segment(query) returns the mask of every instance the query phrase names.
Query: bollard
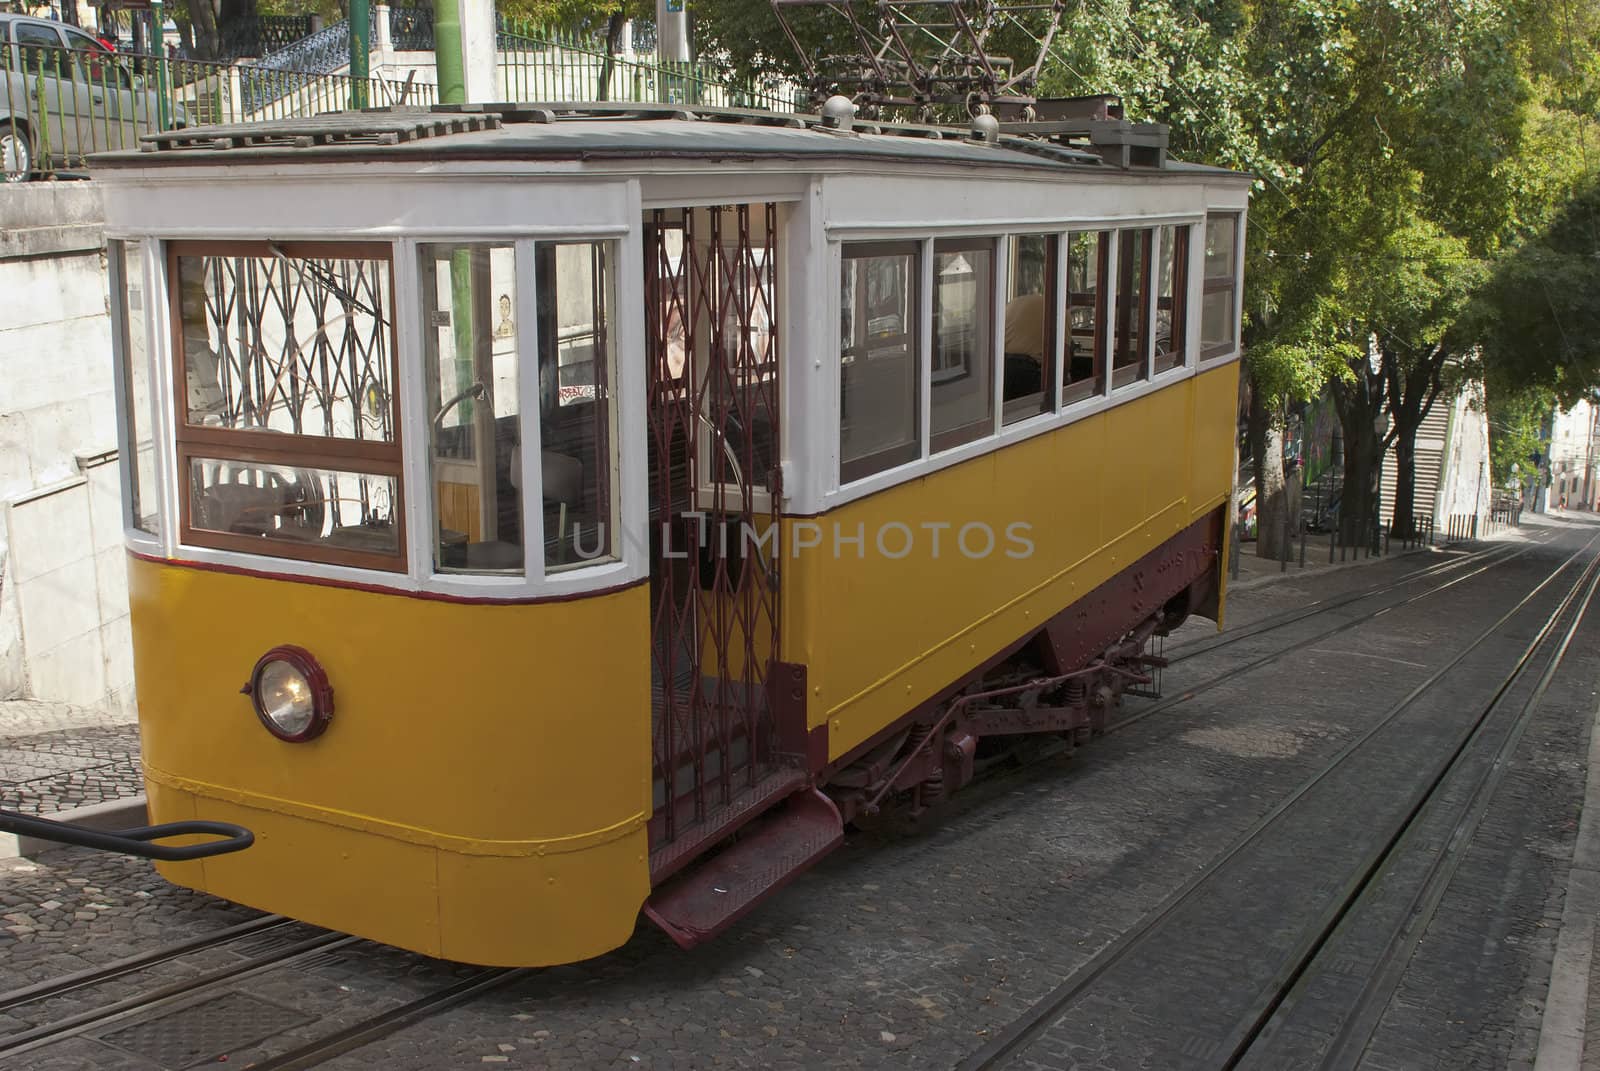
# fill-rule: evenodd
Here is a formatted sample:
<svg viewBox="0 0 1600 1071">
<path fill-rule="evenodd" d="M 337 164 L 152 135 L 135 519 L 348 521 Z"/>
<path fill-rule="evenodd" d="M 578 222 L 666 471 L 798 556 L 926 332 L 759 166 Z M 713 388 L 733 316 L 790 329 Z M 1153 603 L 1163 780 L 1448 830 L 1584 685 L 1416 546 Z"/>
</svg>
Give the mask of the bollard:
<svg viewBox="0 0 1600 1071">
<path fill-rule="evenodd" d="M 1335 547 L 1337 540 L 1337 524 L 1330 526 L 1330 539 L 1328 551 L 1328 562 L 1330 565 L 1334 563 Z"/>
</svg>

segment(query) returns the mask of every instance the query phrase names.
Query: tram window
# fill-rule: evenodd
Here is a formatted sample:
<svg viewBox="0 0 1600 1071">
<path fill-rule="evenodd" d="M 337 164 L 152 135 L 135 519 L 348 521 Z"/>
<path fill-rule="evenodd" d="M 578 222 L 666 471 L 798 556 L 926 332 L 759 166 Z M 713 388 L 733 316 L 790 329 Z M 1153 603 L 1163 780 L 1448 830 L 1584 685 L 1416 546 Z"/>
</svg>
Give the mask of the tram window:
<svg viewBox="0 0 1600 1071">
<path fill-rule="evenodd" d="M 190 526 L 196 530 L 298 546 L 322 545 L 357 553 L 390 556 L 400 554 L 397 518 L 398 482 L 394 476 L 208 457 L 190 457 L 188 474 L 191 489 Z"/>
<path fill-rule="evenodd" d="M 1105 288 L 1102 284 L 1109 256 L 1111 232 L 1075 232 L 1068 236 L 1068 302 L 1069 346 L 1063 395 L 1064 404 L 1100 395 L 1104 392 Z"/>
<path fill-rule="evenodd" d="M 1158 232 L 1159 258 L 1154 338 L 1154 372 L 1159 373 L 1181 365 L 1186 361 L 1185 349 L 1188 243 L 1190 228 L 1186 226 L 1164 226 Z"/>
<path fill-rule="evenodd" d="M 389 263 L 385 260 L 305 256 L 285 246 L 269 243 L 238 255 L 183 256 L 178 259 L 187 422 L 192 426 L 390 443 L 394 441 Z"/>
<path fill-rule="evenodd" d="M 1011 238 L 1004 328 L 1003 423 L 1010 424 L 1053 409 L 1057 340 L 1056 303 L 1057 239 L 1051 235 L 1019 235 Z"/>
<path fill-rule="evenodd" d="M 1154 231 L 1149 228 L 1122 230 L 1119 237 L 1113 355 L 1113 388 L 1119 388 L 1146 378 L 1147 372 L 1146 350 L 1149 333 L 1149 304 L 1152 249 Z"/>
<path fill-rule="evenodd" d="M 1239 216 L 1235 213 L 1208 215 L 1205 227 L 1204 283 L 1201 310 L 1201 356 L 1208 357 L 1226 355 L 1236 348 L 1237 233 Z"/>
<path fill-rule="evenodd" d="M 392 570 L 404 570 L 399 474 L 401 465 L 395 400 L 390 246 L 352 243 L 174 242 L 169 267 L 179 410 L 176 441 L 180 478 L 188 487 L 179 504 L 184 541 L 224 549 Z"/>
<path fill-rule="evenodd" d="M 850 482 L 919 458 L 920 454 L 919 302 L 920 250 L 916 241 L 844 244 L 841 280 L 841 323 L 840 482 Z"/>
<path fill-rule="evenodd" d="M 125 391 L 126 440 L 122 445 L 131 493 L 128 521 L 134 528 L 158 535 L 159 502 L 155 478 L 154 415 L 147 338 L 147 314 L 143 286 L 142 241 L 112 241 L 108 243 L 113 293 L 121 293 L 120 319 L 115 336 Z"/>
<path fill-rule="evenodd" d="M 616 558 L 613 519 L 616 515 L 615 402 L 611 385 L 615 377 L 614 245 L 599 243 L 539 243 L 536 256 L 539 357 L 541 462 L 546 574 Z"/>
<path fill-rule="evenodd" d="M 947 239 L 934 242 L 933 330 L 930 431 L 932 449 L 936 452 L 990 435 L 994 429 L 993 322 L 995 241 L 991 239 Z"/>
<path fill-rule="evenodd" d="M 519 355 L 515 309 L 516 281 L 514 245 L 508 244 L 422 245 L 421 276 L 427 327 L 424 338 L 435 565 L 440 572 L 524 574 L 518 389 Z"/>
</svg>

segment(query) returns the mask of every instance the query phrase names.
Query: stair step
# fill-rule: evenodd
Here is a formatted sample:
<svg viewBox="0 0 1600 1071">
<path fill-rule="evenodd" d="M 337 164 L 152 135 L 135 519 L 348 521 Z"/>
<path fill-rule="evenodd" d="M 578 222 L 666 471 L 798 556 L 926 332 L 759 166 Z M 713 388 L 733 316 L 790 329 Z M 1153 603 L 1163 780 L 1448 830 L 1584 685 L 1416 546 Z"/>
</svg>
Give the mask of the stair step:
<svg viewBox="0 0 1600 1071">
<path fill-rule="evenodd" d="M 697 861 L 666 885 L 657 889 L 645 903 L 644 913 L 681 947 L 688 950 L 720 934 L 839 845 L 843 838 L 843 820 L 831 800 L 813 788 L 807 788 L 748 825 L 738 840 L 716 853 Z"/>
<path fill-rule="evenodd" d="M 711 809 L 702 820 L 681 830 L 672 840 L 653 848 L 649 861 L 652 885 L 658 886 L 695 857 L 716 843 L 725 839 L 787 797 L 809 785 L 809 775 L 798 767 L 781 766 L 772 770 L 751 787 L 740 792 L 727 804 Z"/>
</svg>

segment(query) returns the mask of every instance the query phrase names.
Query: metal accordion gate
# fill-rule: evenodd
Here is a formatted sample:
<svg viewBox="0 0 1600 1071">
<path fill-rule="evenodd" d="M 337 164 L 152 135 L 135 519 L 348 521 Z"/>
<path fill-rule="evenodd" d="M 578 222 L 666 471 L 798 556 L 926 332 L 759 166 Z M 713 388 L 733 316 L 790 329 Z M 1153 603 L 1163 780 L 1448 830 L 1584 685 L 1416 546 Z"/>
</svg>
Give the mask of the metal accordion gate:
<svg viewBox="0 0 1600 1071">
<path fill-rule="evenodd" d="M 779 652 L 779 378 L 777 320 L 777 206 L 771 203 L 650 210 L 645 220 L 651 566 L 653 758 L 652 874 L 663 878 L 748 814 L 794 790 L 794 770 L 781 762 L 768 690 L 768 676 Z"/>
</svg>

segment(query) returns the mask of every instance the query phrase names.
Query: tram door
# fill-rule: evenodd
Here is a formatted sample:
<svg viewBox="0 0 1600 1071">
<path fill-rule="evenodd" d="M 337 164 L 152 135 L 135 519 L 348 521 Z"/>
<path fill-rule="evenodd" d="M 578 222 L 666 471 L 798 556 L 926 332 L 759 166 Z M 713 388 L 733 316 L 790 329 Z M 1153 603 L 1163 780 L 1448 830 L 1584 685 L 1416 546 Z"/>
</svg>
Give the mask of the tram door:
<svg viewBox="0 0 1600 1071">
<path fill-rule="evenodd" d="M 777 207 L 770 203 L 648 211 L 645 220 L 651 566 L 654 810 L 652 846 L 711 835 L 729 810 L 743 808 L 752 792 L 767 794 L 781 776 L 766 688 L 771 664 L 778 655 L 779 368 L 776 323 Z"/>
</svg>

